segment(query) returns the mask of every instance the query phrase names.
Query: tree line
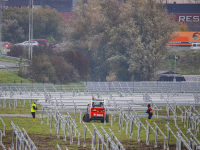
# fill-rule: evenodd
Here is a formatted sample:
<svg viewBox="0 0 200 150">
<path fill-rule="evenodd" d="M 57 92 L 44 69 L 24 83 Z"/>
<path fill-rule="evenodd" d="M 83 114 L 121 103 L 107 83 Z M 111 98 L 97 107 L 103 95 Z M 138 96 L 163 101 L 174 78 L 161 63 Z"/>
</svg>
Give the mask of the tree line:
<svg viewBox="0 0 200 150">
<path fill-rule="evenodd" d="M 67 50 L 79 51 L 85 54 L 90 61 L 90 79 L 98 81 L 106 81 L 107 78 L 112 76 L 114 80 L 127 81 L 133 80 L 138 81 L 146 81 L 155 80 L 155 73 L 157 69 L 166 56 L 167 52 L 165 45 L 168 41 L 173 31 L 177 29 L 177 24 L 174 22 L 172 17 L 167 14 L 167 10 L 163 5 L 152 0 L 147 0 L 143 1 L 139 0 L 125 0 L 121 1 L 111 0 L 102 0 L 98 1 L 92 0 L 87 0 L 87 3 L 83 3 L 79 0 L 78 6 L 74 8 L 72 22 L 67 28 L 67 35 L 65 40 L 67 41 Z"/>
<path fill-rule="evenodd" d="M 178 26 L 168 14 L 167 16 L 167 10 L 163 5 L 152 0 L 141 1 L 139 0 L 126 0 L 122 1 L 110 0 L 102 0 L 98 1 L 94 0 L 87 0 L 87 2 L 78 1 L 77 6 L 73 8 L 73 15 L 69 24 L 65 24 L 61 18 L 63 24 L 54 24 L 55 20 L 50 23 L 51 18 L 57 13 L 55 10 L 39 8 L 35 17 L 39 16 L 42 17 L 46 9 L 54 15 L 46 15 L 46 18 L 33 19 L 39 21 L 34 23 L 34 35 L 40 37 L 51 37 L 58 40 L 62 39 L 65 44 L 63 52 L 52 51 L 48 48 L 37 48 L 42 50 L 33 50 L 38 52 L 38 56 L 35 52 L 31 65 L 27 74 L 33 78 L 38 80 L 53 81 L 53 80 L 70 82 L 73 81 L 85 80 L 96 81 L 106 81 L 110 80 L 121 81 L 145 81 L 156 80 L 156 76 L 155 73 L 167 55 L 168 52 L 165 46 L 174 30 L 177 30 Z M 48 32 L 49 26 L 56 27 L 49 30 Z M 63 73 L 69 73 L 67 75 Z"/>
<path fill-rule="evenodd" d="M 51 42 L 56 41 L 60 43 L 65 35 L 65 30 L 66 26 L 64 18 L 54 9 L 50 9 L 48 6 L 45 8 L 39 7 L 33 11 L 33 27 L 34 35 L 33 35 L 35 39 L 47 39 L 52 40 L 48 42 Z M 2 41 L 6 41 L 10 42 L 14 44 L 17 43 L 22 42 L 29 39 L 29 8 L 27 7 L 17 8 L 19 7 L 9 7 L 3 11 L 2 14 Z"/>
</svg>

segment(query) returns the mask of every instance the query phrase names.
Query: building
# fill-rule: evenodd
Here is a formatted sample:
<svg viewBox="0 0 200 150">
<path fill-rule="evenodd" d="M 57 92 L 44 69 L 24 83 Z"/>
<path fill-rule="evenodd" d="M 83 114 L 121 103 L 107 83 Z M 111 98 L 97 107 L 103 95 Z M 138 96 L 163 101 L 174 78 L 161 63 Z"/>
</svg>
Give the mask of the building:
<svg viewBox="0 0 200 150">
<path fill-rule="evenodd" d="M 195 25 L 200 25 L 200 4 L 167 4 L 167 7 L 168 13 L 175 16 L 175 21 L 178 22 L 184 22 L 188 24 L 189 26 L 192 25 L 197 24 Z"/>
<path fill-rule="evenodd" d="M 35 6 L 33 6 L 34 8 L 41 7 L 45 8 L 47 5 L 51 7 L 49 8 L 55 9 L 65 18 L 67 22 L 68 22 L 70 18 L 72 15 L 72 10 L 73 6 L 75 6 L 77 0 L 33 0 L 33 5 Z M 29 4 L 30 0 L 3 0 L 3 4 L 5 8 L 8 7 L 18 7 L 20 8 L 25 7 L 29 7 Z"/>
<path fill-rule="evenodd" d="M 36 7 L 42 6 L 43 8 L 47 5 L 51 7 L 52 9 L 56 9 L 59 12 L 71 12 L 74 4 L 75 4 L 76 0 L 33 0 L 33 5 Z M 20 8 L 25 6 L 28 7 L 29 5 L 30 0 L 5 0 L 4 6 L 7 7 L 18 7 Z"/>
<path fill-rule="evenodd" d="M 196 0 L 174 0 L 172 4 L 172 0 L 164 0 L 166 1 L 161 0 L 157 0 L 158 2 L 162 2 L 165 4 L 169 14 L 175 16 L 175 20 L 178 22 L 179 21 L 185 22 L 191 27 L 189 28 L 194 28 L 194 25 L 197 25 L 200 29 L 200 0 L 199 1 L 199 3 L 195 3 L 198 1 Z M 54 9 L 55 9 L 60 13 L 67 19 L 72 15 L 71 13 L 73 8 L 76 4 L 77 0 L 33 0 L 34 7 L 36 8 L 40 6 L 44 7 L 47 5 Z M 4 2 L 5 7 L 19 7 L 28 6 L 30 0 L 3 0 Z"/>
</svg>

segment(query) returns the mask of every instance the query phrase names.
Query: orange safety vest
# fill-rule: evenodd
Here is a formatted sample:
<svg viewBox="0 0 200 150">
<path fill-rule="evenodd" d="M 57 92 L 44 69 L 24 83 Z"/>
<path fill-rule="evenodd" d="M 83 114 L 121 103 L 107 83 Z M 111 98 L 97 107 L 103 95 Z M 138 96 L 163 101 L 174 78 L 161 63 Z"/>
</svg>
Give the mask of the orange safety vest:
<svg viewBox="0 0 200 150">
<path fill-rule="evenodd" d="M 150 107 L 149 106 L 150 112 L 151 113 L 153 113 L 153 109 Z"/>
</svg>

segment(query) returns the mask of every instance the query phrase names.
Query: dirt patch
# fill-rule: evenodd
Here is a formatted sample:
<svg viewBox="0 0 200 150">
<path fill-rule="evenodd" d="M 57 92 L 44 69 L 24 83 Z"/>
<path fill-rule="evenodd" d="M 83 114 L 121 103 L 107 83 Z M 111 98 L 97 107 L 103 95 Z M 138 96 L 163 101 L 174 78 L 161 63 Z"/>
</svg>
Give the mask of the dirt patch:
<svg viewBox="0 0 200 150">
<path fill-rule="evenodd" d="M 35 144 L 38 149 L 39 150 L 58 150 L 57 145 L 56 147 L 57 142 L 62 149 L 62 150 L 66 149 L 67 146 L 69 150 L 73 149 L 73 150 L 77 149 L 78 150 L 91 150 L 91 140 L 89 139 L 86 140 L 86 148 L 83 148 L 83 140 L 81 137 L 80 144 L 81 144 L 78 148 L 77 143 L 78 142 L 77 137 L 74 137 L 73 140 L 73 145 L 70 145 L 70 138 L 68 135 L 65 142 L 63 140 L 63 136 L 59 136 L 61 137 L 58 140 L 57 135 L 53 134 L 46 134 L 48 135 L 40 134 L 29 134 L 29 136 Z M 124 146 L 126 150 L 163 150 L 163 144 L 159 142 L 157 148 L 154 148 L 154 143 L 150 143 L 150 145 L 146 145 L 146 143 L 144 142 L 138 142 L 131 139 L 130 140 L 122 141 L 121 142 L 123 146 Z M 3 136 L 3 143 L 7 150 L 10 146 L 11 149 L 12 139 L 12 131 L 6 131 L 6 136 Z M 175 150 L 176 148 L 176 146 L 174 145 L 170 145 L 170 150 Z M 16 140 L 14 137 L 14 147 L 16 143 Z M 182 147 L 182 150 L 187 150 L 187 148 Z M 0 150 L 3 150 L 2 146 L 1 148 L 0 146 Z"/>
</svg>

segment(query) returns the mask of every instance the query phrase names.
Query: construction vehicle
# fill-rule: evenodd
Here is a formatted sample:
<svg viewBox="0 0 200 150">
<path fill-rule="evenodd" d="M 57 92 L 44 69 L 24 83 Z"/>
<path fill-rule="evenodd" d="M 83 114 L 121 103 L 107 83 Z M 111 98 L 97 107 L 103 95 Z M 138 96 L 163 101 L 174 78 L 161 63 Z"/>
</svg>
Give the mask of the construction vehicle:
<svg viewBox="0 0 200 150">
<path fill-rule="evenodd" d="M 105 103 L 105 101 L 101 99 L 94 99 L 94 96 L 91 101 L 88 104 L 87 109 L 87 113 L 84 114 L 83 119 L 84 122 L 90 122 L 92 120 L 100 120 L 103 124 L 104 120 L 107 122 L 109 122 L 109 116 L 110 115 L 106 114 Z"/>
</svg>

